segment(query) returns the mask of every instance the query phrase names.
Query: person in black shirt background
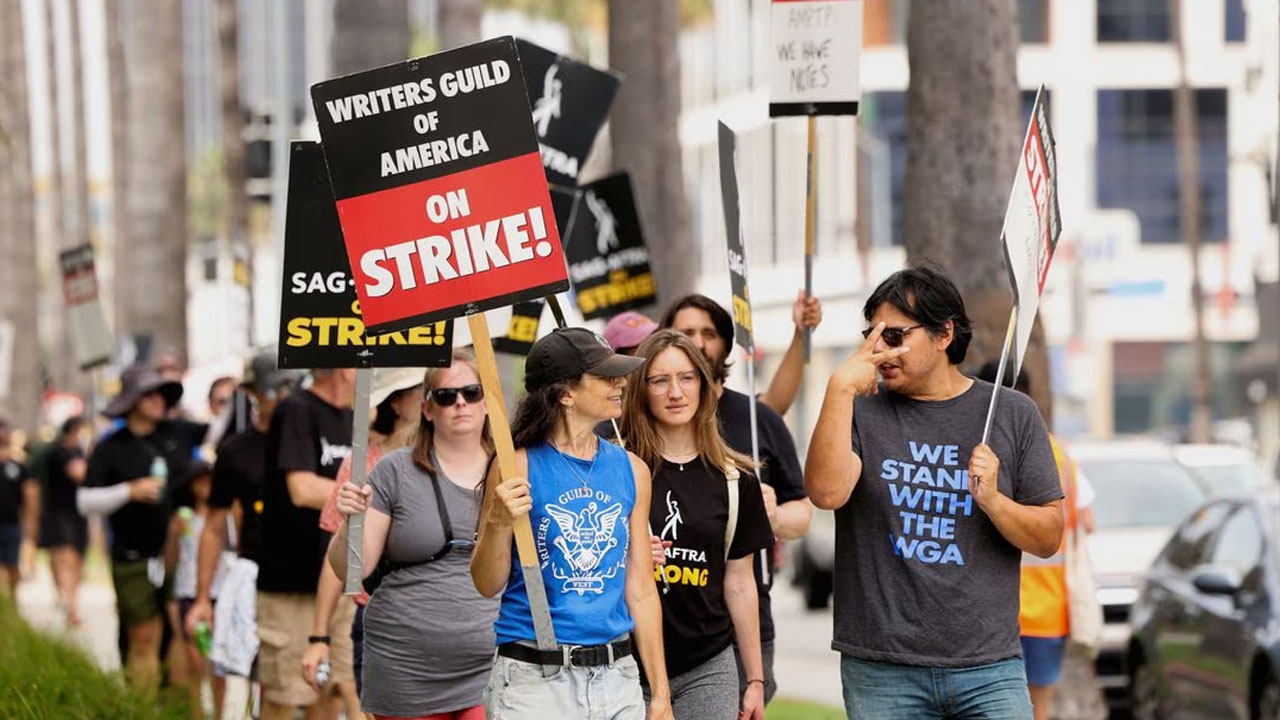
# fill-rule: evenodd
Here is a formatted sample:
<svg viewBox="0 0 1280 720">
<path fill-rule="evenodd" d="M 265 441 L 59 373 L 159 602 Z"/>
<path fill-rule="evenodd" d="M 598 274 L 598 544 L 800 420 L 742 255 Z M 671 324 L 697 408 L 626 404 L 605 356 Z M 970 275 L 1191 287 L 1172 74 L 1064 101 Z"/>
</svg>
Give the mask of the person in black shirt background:
<svg viewBox="0 0 1280 720">
<path fill-rule="evenodd" d="M 649 521 L 666 545 L 667 562 L 654 573 L 662 579 L 664 645 L 675 720 L 762 720 L 765 682 L 761 651 L 758 597 L 753 568 L 755 553 L 772 547 L 774 538 L 752 459 L 727 447 L 716 422 L 716 395 L 710 367 L 698 349 L 684 335 L 668 330 L 654 333 L 637 348 L 635 355 L 646 358 L 638 381 L 627 387 L 621 431 L 626 445 L 653 469 L 653 499 Z M 741 691 L 733 646 L 737 647 L 748 680 Z"/>
<path fill-rule="evenodd" d="M 13 457 L 11 427 L 7 421 L 0 419 L 0 573 L 6 576 L 11 597 L 15 597 L 20 575 L 19 560 L 24 540 L 34 540 L 39 499 L 38 486 L 30 471 Z"/>
<path fill-rule="evenodd" d="M 45 483 L 42 495 L 39 546 L 48 550 L 53 575 L 68 626 L 78 626 L 81 620 L 78 607 L 79 586 L 83 576 L 83 558 L 87 543 L 87 523 L 76 508 L 76 489 L 86 480 L 87 466 L 84 445 L 90 428 L 85 417 L 77 416 L 65 421 L 55 442 L 43 458 Z"/>
<path fill-rule="evenodd" d="M 158 685 L 163 632 L 164 587 L 167 573 L 162 556 L 167 537 L 171 507 L 171 479 L 184 477 L 193 455 L 208 429 L 204 424 L 165 419 L 181 398 L 182 384 L 165 379 L 149 367 L 133 367 L 122 373 L 122 392 L 105 407 L 105 416 L 124 419 L 124 426 L 105 438 L 96 448 L 88 464 L 85 485 L 77 491 L 77 506 L 84 512 L 108 513 L 112 538 L 111 563 L 118 610 L 127 648 L 125 667 L 130 681 L 140 688 L 154 688 Z"/>
<path fill-rule="evenodd" d="M 724 387 L 734 330 L 732 318 L 726 310 L 713 300 L 703 295 L 690 295 L 676 301 L 667 311 L 659 325 L 685 335 L 702 353 L 709 363 L 719 403 L 717 413 L 723 438 L 734 451 L 750 456 L 752 447 L 748 396 Z M 757 405 L 760 475 L 766 508 L 776 540 L 797 540 L 807 534 L 813 509 L 804 491 L 803 474 L 792 437 L 780 415 L 763 398 Z M 757 554 L 756 573 L 760 606 L 760 627 L 764 659 L 766 703 L 776 691 L 773 667 L 773 648 L 775 633 L 769 596 L 777 564 L 771 551 Z M 801 315 L 814 325 L 820 320 L 820 308 L 817 319 L 809 309 Z M 740 680 L 744 690 L 748 679 L 739 662 Z M 789 406 L 797 382 L 790 397 L 783 398 Z"/>
<path fill-rule="evenodd" d="M 266 443 L 268 466 L 263 485 L 262 546 L 271 550 L 260 554 L 258 561 L 259 678 L 263 687 L 263 720 L 290 718 L 295 708 L 317 704 L 317 694 L 298 672 L 309 643 L 315 608 L 315 592 L 330 537 L 319 528 L 319 512 L 330 495 L 336 473 L 351 450 L 353 416 L 351 408 L 355 373 L 352 369 L 314 370 L 312 386 L 280 401 L 272 417 Z M 333 679 L 344 698 L 355 699 L 352 659 L 334 656 Z M 351 603 L 339 604 L 339 613 L 348 613 L 331 624 L 332 633 L 349 633 L 354 610 Z"/>
</svg>

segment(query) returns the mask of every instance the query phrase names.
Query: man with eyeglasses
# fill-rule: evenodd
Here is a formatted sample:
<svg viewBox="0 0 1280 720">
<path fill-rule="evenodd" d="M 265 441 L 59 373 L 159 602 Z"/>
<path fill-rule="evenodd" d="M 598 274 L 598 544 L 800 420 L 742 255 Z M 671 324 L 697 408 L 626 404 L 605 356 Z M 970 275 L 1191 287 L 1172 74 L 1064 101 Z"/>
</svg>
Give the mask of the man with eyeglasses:
<svg viewBox="0 0 1280 720">
<path fill-rule="evenodd" d="M 733 449 L 748 456 L 752 454 L 749 396 L 725 387 L 734 329 L 731 315 L 720 305 L 704 295 L 689 295 L 675 302 L 665 314 L 660 324 L 687 336 L 710 363 L 719 399 L 717 415 L 725 441 Z M 793 439 L 780 414 L 771 407 L 766 394 L 757 401 L 757 431 L 763 496 L 775 540 L 801 539 L 808 531 L 813 508 L 805 496 L 802 472 Z M 771 609 L 770 591 L 774 580 L 776 561 L 770 549 L 758 553 L 755 568 L 760 609 L 760 630 L 765 679 L 765 701 L 771 700 L 777 689 L 773 667 L 775 631 Z M 822 317 L 816 298 L 805 301 L 802 297 L 797 300 L 797 338 L 784 364 L 795 365 L 796 381 L 789 394 L 783 393 L 784 405 L 789 405 L 794 396 L 802 369 L 802 327 L 815 327 Z M 739 657 L 739 680 L 744 692 L 748 679 Z"/>
<path fill-rule="evenodd" d="M 1001 393 L 988 446 L 981 438 L 993 386 L 960 372 L 973 331 L 960 294 L 948 277 L 927 267 L 896 272 L 877 288 L 864 305 L 865 343 L 831 376 L 805 465 L 805 485 L 815 506 L 836 511 L 834 649 L 842 653 L 841 672 L 847 714 L 857 718 L 980 717 L 1032 717 L 1019 638 L 1019 570 L 1023 551 L 1045 558 L 1057 552 L 1063 533 L 1062 489 L 1046 429 L 1032 400 L 1016 392 Z"/>
<path fill-rule="evenodd" d="M 263 691 L 262 719 L 279 720 L 292 717 L 296 707 L 326 704 L 297 672 L 308 646 L 315 608 L 315 592 L 329 538 L 319 527 L 320 511 L 328 498 L 341 463 L 351 453 L 355 369 L 326 369 L 313 371 L 311 387 L 280 400 L 272 416 L 266 442 L 268 464 L 263 486 L 262 549 L 258 578 L 259 673 Z M 334 633 L 350 633 L 350 620 L 344 628 L 335 622 Z M 317 717 L 330 717 L 324 708 Z"/>
</svg>

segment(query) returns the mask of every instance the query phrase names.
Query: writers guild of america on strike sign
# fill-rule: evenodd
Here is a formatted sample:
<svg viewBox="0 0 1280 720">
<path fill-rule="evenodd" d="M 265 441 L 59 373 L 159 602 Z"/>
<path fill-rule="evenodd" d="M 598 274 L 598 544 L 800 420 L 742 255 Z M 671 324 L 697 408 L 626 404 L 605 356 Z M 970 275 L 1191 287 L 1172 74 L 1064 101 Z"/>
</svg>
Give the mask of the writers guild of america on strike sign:
<svg viewBox="0 0 1280 720">
<path fill-rule="evenodd" d="M 549 295 L 568 289 L 566 270 L 514 39 L 502 38 L 315 84 L 312 94 L 334 197 L 356 288 L 368 330 L 378 334 Z"/>
</svg>

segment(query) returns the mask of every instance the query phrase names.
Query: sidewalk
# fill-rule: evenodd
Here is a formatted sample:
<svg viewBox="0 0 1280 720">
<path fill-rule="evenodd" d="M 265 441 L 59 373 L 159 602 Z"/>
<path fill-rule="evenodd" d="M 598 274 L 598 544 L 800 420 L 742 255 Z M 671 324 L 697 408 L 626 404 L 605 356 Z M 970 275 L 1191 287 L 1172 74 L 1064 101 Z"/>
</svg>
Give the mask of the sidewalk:
<svg viewBox="0 0 1280 720">
<path fill-rule="evenodd" d="M 109 672 L 120 668 L 117 638 L 118 628 L 114 591 L 108 582 L 86 580 L 81 589 L 80 597 L 82 624 L 79 629 L 68 629 L 64 621 L 64 615 L 57 602 L 57 596 L 47 559 L 43 558 L 38 562 L 36 575 L 20 584 L 17 595 L 20 614 L 34 627 L 54 635 L 65 637 L 86 650 L 102 669 Z"/>
</svg>

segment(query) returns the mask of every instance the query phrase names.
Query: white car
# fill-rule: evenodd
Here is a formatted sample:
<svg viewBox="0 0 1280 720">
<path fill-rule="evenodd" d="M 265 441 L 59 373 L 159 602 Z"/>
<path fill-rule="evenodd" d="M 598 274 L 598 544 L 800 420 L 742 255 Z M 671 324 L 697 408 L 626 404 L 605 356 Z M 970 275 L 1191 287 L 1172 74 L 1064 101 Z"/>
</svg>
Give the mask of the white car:
<svg viewBox="0 0 1280 720">
<path fill-rule="evenodd" d="M 1195 475 L 1201 479 L 1207 493 L 1214 496 L 1246 493 L 1272 481 L 1267 475 L 1257 457 L 1250 451 L 1236 446 L 1199 444 L 1185 444 L 1176 447 L 1175 452 L 1177 460 L 1192 470 Z"/>
<path fill-rule="evenodd" d="M 1146 441 L 1112 441 L 1068 444 L 1065 449 L 1095 489 L 1094 514 L 1096 531 L 1089 537 L 1089 547 L 1098 586 L 1098 599 L 1103 608 L 1104 620 L 1096 669 L 1098 680 L 1111 706 L 1121 706 L 1127 701 L 1128 671 L 1124 662 L 1130 636 L 1129 614 L 1144 576 L 1178 524 L 1201 504 L 1205 494 L 1193 474 L 1176 460 L 1172 446 Z"/>
</svg>

